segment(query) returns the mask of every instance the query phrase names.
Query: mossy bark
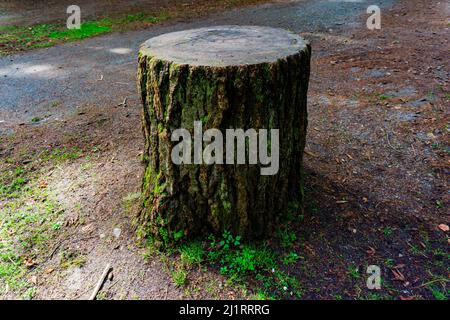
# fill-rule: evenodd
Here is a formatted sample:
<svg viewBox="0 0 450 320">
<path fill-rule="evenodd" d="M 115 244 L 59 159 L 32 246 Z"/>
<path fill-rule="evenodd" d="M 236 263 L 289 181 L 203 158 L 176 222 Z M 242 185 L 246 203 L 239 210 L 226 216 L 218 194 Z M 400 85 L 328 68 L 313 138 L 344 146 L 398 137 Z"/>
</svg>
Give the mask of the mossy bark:
<svg viewBox="0 0 450 320">
<path fill-rule="evenodd" d="M 229 230 L 248 238 L 260 237 L 271 231 L 277 222 L 287 211 L 287 206 L 292 202 L 302 203 L 302 158 L 305 142 L 307 122 L 307 93 L 310 69 L 310 46 L 294 55 L 269 63 L 251 65 L 216 67 L 180 65 L 143 54 L 139 54 L 138 84 L 143 104 L 143 130 L 146 142 L 144 156 L 146 167 L 142 185 L 143 199 L 143 208 L 137 220 L 141 229 L 165 241 L 182 237 L 191 237 Z M 203 121 L 203 131 L 214 127 L 224 132 L 230 128 L 279 129 L 280 145 L 280 161 L 278 174 L 271 176 L 260 175 L 260 165 L 195 165 L 175 165 L 171 159 L 171 151 L 176 142 L 171 142 L 171 133 L 178 128 L 188 129 L 193 137 L 194 121 Z"/>
</svg>

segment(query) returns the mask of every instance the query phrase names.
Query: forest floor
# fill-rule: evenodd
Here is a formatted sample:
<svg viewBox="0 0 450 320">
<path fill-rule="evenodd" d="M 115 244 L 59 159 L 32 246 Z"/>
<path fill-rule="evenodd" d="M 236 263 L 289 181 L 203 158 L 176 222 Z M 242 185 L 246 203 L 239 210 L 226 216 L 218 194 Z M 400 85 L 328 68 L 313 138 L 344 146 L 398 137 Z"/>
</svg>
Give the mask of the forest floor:
<svg viewBox="0 0 450 320">
<path fill-rule="evenodd" d="M 443 0 L 382 1 L 382 30 L 370 31 L 365 26 L 367 4 L 323 1 L 291 1 L 232 10 L 200 19 L 191 19 L 154 25 L 147 29 L 113 34 L 0 58 L 0 297 L 5 299 L 20 298 L 49 299 L 83 299 L 88 297 L 106 265 L 110 263 L 113 269 L 97 299 L 301 298 L 306 299 L 448 299 L 449 261 L 448 208 L 450 71 L 448 62 L 450 5 Z M 185 245 L 166 253 L 157 253 L 150 244 L 137 241 L 132 222 L 139 209 L 139 192 L 143 169 L 141 161 L 143 142 L 140 124 L 141 107 L 135 83 L 137 45 L 155 34 L 187 28 L 215 24 L 255 24 L 284 27 L 299 33 L 312 42 L 313 54 L 308 106 L 309 123 L 305 158 L 306 209 L 303 213 L 293 207 L 291 217 L 263 243 L 233 245 L 235 236 L 226 235 L 233 249 L 226 252 L 214 243 L 223 239 L 211 239 Z M 369 290 L 366 285 L 368 265 L 380 266 L 382 281 L 381 290 Z"/>
</svg>

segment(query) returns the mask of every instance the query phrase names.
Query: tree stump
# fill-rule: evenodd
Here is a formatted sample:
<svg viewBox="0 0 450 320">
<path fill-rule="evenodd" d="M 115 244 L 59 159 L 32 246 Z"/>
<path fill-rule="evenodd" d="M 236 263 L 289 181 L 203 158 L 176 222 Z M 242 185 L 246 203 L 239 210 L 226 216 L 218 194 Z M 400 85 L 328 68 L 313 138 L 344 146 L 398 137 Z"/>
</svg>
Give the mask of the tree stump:
<svg viewBox="0 0 450 320">
<path fill-rule="evenodd" d="M 138 60 L 138 84 L 143 104 L 143 129 L 146 143 L 144 152 L 145 172 L 143 180 L 143 208 L 138 218 L 140 230 L 165 242 L 214 233 L 221 233 L 226 230 L 247 238 L 261 237 L 272 231 L 277 222 L 288 212 L 290 206 L 296 208 L 303 203 L 302 177 L 302 158 L 305 142 L 307 122 L 307 93 L 310 69 L 310 46 L 299 35 L 280 29 L 260 27 L 220 26 L 165 34 L 146 41 L 141 47 Z M 203 132 L 214 127 L 225 134 L 225 129 L 279 129 L 279 171 L 273 175 L 261 175 L 262 164 L 236 164 L 175 164 L 170 157 L 176 143 L 171 138 L 175 129 L 185 128 L 194 136 L 194 121 L 201 121 Z M 204 141 L 202 147 L 209 145 Z"/>
</svg>

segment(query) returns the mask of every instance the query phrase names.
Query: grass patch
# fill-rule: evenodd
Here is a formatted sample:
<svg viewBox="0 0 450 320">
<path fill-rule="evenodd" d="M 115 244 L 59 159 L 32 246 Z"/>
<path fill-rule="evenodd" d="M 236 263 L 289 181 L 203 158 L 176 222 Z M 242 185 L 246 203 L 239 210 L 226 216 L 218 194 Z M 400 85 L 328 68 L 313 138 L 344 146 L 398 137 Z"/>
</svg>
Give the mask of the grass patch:
<svg viewBox="0 0 450 320">
<path fill-rule="evenodd" d="M 34 268 L 39 261 L 38 252 L 47 250 L 47 243 L 52 238 L 59 228 L 55 228 L 60 222 L 62 211 L 56 202 L 52 200 L 46 189 L 39 186 L 39 180 L 30 172 L 20 166 L 11 172 L 2 173 L 0 184 L 0 284 L 0 292 L 4 292 L 8 289 L 25 298 L 31 298 L 34 294 L 33 285 L 27 281 L 25 275 Z"/>
<path fill-rule="evenodd" d="M 243 243 L 240 236 L 234 236 L 231 232 L 225 231 L 220 237 L 210 235 L 207 241 L 195 241 L 179 244 L 179 247 L 156 246 L 152 237 L 147 239 L 146 251 L 143 255 L 145 260 L 149 261 L 151 257 L 157 255 L 166 266 L 166 270 L 171 277 L 173 282 L 178 286 L 185 286 L 189 272 L 191 266 L 198 266 L 203 270 L 209 269 L 216 270 L 227 279 L 225 286 L 235 285 L 242 288 L 251 288 L 252 292 L 245 291 L 251 299 L 268 299 L 292 297 L 300 298 L 303 293 L 299 280 L 283 269 L 283 256 L 290 263 L 300 258 L 294 251 L 285 255 L 277 253 L 265 244 Z"/>
<path fill-rule="evenodd" d="M 50 242 L 63 228 L 64 210 L 54 198 L 48 188 L 45 178 L 46 168 L 55 164 L 78 158 L 82 151 L 78 148 L 68 148 L 62 147 L 36 152 L 25 150 L 19 152 L 17 157 L 11 158 L 8 162 L 2 163 L 0 174 L 0 295 L 6 291 L 18 298 L 31 299 L 36 291 L 35 285 L 27 280 L 27 276 L 35 270 L 47 256 Z M 71 264 L 79 265 L 83 263 L 80 258 L 71 259 Z"/>
<path fill-rule="evenodd" d="M 82 39 L 112 32 L 123 31 L 141 28 L 146 26 L 173 18 L 186 17 L 192 17 L 204 14 L 208 12 L 216 12 L 235 7 L 266 2 L 266 0 L 219 0 L 215 1 L 202 1 L 194 5 L 187 6 L 179 4 L 173 4 L 166 8 L 156 7 L 153 12 L 138 12 L 121 16 L 116 18 L 106 17 L 102 19 L 87 21 L 83 21 L 82 25 L 80 30 L 67 30 L 65 22 L 40 24 L 29 26 L 18 26 L 12 25 L 0 26 L 0 56 L 11 54 L 22 51 L 53 46 L 55 44 Z"/>
<path fill-rule="evenodd" d="M 105 21 L 92 21 L 88 22 L 82 23 L 80 29 L 68 29 L 60 31 L 54 31 L 48 34 L 49 39 L 61 39 L 66 41 L 77 40 L 87 38 L 106 33 L 111 31 L 111 27 L 110 23 L 106 23 Z"/>
<path fill-rule="evenodd" d="M 45 150 L 41 156 L 41 160 L 45 162 L 46 162 L 50 161 L 58 163 L 66 161 L 80 158 L 82 156 L 83 152 L 80 148 L 76 147 L 66 148 L 68 147 L 64 147 L 60 148 L 58 147 L 51 150 Z"/>
<path fill-rule="evenodd" d="M 50 47 L 56 44 L 84 39 L 115 31 L 121 31 L 134 24 L 139 23 L 145 25 L 151 23 L 157 23 L 162 21 L 168 19 L 168 16 L 162 13 L 156 16 L 139 13 L 115 19 L 105 18 L 98 20 L 86 21 L 81 24 L 80 29 L 67 29 L 65 24 L 41 24 L 30 26 L 13 26 L 15 25 L 3 26 L 0 29 L 0 55 L 6 55 L 18 51 L 40 48 Z"/>
</svg>

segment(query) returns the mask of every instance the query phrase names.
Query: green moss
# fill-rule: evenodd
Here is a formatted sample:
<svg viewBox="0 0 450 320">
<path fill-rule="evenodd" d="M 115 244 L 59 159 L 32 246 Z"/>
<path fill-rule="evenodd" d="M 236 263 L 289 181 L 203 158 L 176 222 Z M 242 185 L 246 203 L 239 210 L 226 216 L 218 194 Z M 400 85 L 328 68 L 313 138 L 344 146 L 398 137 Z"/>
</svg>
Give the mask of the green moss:
<svg viewBox="0 0 450 320">
<path fill-rule="evenodd" d="M 221 198 L 223 209 L 225 210 L 225 214 L 229 215 L 231 214 L 232 206 L 231 202 L 229 201 L 229 197 L 227 188 L 226 183 L 224 179 L 222 179 L 220 187 L 220 191 L 219 193 Z"/>
</svg>

